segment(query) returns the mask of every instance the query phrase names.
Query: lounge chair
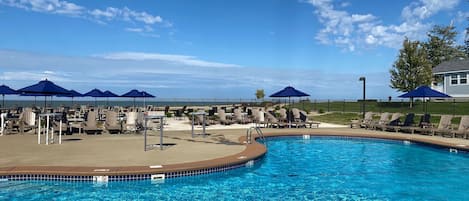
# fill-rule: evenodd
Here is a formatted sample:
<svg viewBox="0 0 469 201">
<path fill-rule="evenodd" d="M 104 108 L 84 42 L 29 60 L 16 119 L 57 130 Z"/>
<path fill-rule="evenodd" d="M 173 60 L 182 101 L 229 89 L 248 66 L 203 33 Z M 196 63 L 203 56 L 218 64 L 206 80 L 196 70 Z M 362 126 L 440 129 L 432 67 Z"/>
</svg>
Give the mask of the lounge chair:
<svg viewBox="0 0 469 201">
<path fill-rule="evenodd" d="M 132 112 L 127 112 L 126 115 L 125 131 L 136 132 L 138 130 L 138 126 L 137 119 L 138 113 L 136 112 L 130 111 Z"/>
<path fill-rule="evenodd" d="M 242 124 L 250 123 L 251 121 L 251 119 L 247 118 L 249 117 L 243 115 L 241 111 L 241 109 L 237 108 L 238 109 L 234 109 L 234 119 L 237 123 Z"/>
<path fill-rule="evenodd" d="M 292 116 L 294 120 L 300 120 L 300 110 L 297 108 L 292 108 L 291 110 Z"/>
<path fill-rule="evenodd" d="M 286 123 L 282 122 L 274 116 L 273 111 L 269 111 L 265 113 L 265 114 L 267 118 L 267 127 L 279 127 L 277 128 L 283 127 L 281 128 L 285 127 L 285 124 Z"/>
<path fill-rule="evenodd" d="M 389 120 L 390 114 L 387 112 L 383 113 L 382 113 L 379 120 L 376 123 L 375 121 L 371 124 L 371 128 L 373 129 L 377 129 L 375 128 L 380 127 L 383 125 L 384 125 L 389 122 Z"/>
<path fill-rule="evenodd" d="M 116 133 L 120 133 L 121 131 L 121 125 L 117 118 L 118 117 L 118 113 L 114 111 L 107 111 L 106 114 L 106 118 L 105 123 L 104 125 L 107 131 L 111 134 Z"/>
<path fill-rule="evenodd" d="M 232 121 L 227 119 L 226 116 L 224 109 L 218 109 L 218 115 L 217 115 L 219 118 L 220 124 L 227 125 L 229 125 L 233 123 Z"/>
<path fill-rule="evenodd" d="M 100 134 L 102 133 L 102 129 L 98 127 L 96 119 L 97 118 L 96 113 L 95 111 L 89 111 L 87 115 L 87 119 L 84 125 L 83 129 L 85 133 L 90 134 Z"/>
<path fill-rule="evenodd" d="M 399 113 L 393 113 L 391 119 L 387 122 L 380 124 L 376 125 L 375 129 L 379 129 L 378 128 L 384 131 L 389 130 L 387 129 L 392 129 L 397 126 L 398 126 L 400 122 L 400 117 L 403 116 Z"/>
<path fill-rule="evenodd" d="M 389 126 L 388 129 L 391 129 L 397 132 L 400 130 L 404 130 L 409 129 L 413 127 L 415 127 L 414 124 L 414 120 L 415 114 L 413 113 L 408 113 L 405 118 L 404 122 L 401 124 L 396 125 L 398 126 Z"/>
<path fill-rule="evenodd" d="M 461 117 L 461 120 L 458 129 L 453 131 L 452 132 L 453 137 L 455 137 L 459 135 L 463 136 L 463 138 L 467 139 L 467 135 L 469 134 L 469 116 L 467 115 L 465 115 Z"/>
<path fill-rule="evenodd" d="M 310 119 L 309 118 L 306 112 L 304 111 L 301 111 L 299 112 L 300 116 L 300 120 L 302 125 L 303 123 L 304 127 L 308 127 L 305 125 L 309 125 L 309 128 L 313 128 L 313 124 L 316 128 L 320 128 L 319 127 L 320 122 L 317 122 Z"/>
<path fill-rule="evenodd" d="M 209 120 L 207 116 L 206 115 L 205 120 L 204 122 L 204 115 L 200 114 L 201 115 L 195 115 L 195 123 L 199 125 L 203 125 L 204 123 L 205 121 L 205 127 L 206 126 L 209 126 L 210 125 Z M 206 112 L 204 110 L 200 110 L 196 112 L 202 113 Z"/>
<path fill-rule="evenodd" d="M 24 109 L 20 114 L 19 120 L 18 122 L 19 126 L 19 130 L 22 135 L 23 133 L 31 130 L 36 128 L 37 127 L 36 122 L 36 115 L 32 110 L 32 108 L 24 108 Z"/>
<path fill-rule="evenodd" d="M 431 117 L 430 114 L 425 114 L 422 116 L 421 117 L 418 125 L 403 126 L 399 128 L 399 130 L 405 132 L 409 132 L 413 135 L 416 130 L 421 131 L 425 131 L 427 127 L 428 128 L 431 127 L 430 118 Z"/>
<path fill-rule="evenodd" d="M 366 112 L 364 118 L 365 119 L 362 119 L 360 123 L 360 127 L 363 128 L 367 129 L 372 127 L 373 119 L 373 112 Z"/>
<path fill-rule="evenodd" d="M 287 110 L 283 108 L 278 111 L 279 113 L 279 117 L 277 119 L 282 122 L 288 122 L 288 119 Z"/>
<path fill-rule="evenodd" d="M 434 135 L 440 133 L 443 135 L 447 133 L 451 133 L 452 126 L 451 119 L 452 121 L 452 116 L 450 115 L 442 115 L 439 122 L 438 127 L 435 128 L 432 124 L 432 126 L 416 129 L 416 131 L 420 131 L 423 134 L 429 134 L 433 136 Z"/>
</svg>

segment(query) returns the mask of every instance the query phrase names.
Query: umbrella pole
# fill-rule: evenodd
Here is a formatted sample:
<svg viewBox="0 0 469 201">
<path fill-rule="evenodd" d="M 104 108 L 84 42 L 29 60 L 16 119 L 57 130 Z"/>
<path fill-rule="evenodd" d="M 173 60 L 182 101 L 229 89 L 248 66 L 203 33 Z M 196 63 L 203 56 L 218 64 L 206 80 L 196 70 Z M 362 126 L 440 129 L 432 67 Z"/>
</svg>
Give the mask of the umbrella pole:
<svg viewBox="0 0 469 201">
<path fill-rule="evenodd" d="M 47 100 L 47 96 L 44 96 L 44 107 L 43 111 L 46 112 L 46 111 L 47 103 L 46 105 Z"/>
<path fill-rule="evenodd" d="M 289 123 L 289 128 L 291 128 L 291 121 L 290 108 L 291 104 L 290 103 L 290 97 L 291 99 L 290 95 L 288 98 L 288 102 L 289 104 L 288 105 L 287 116 Z"/>
<path fill-rule="evenodd" d="M 134 96 L 133 101 L 133 106 L 135 109 L 136 103 L 135 105 L 136 99 Z"/>
</svg>

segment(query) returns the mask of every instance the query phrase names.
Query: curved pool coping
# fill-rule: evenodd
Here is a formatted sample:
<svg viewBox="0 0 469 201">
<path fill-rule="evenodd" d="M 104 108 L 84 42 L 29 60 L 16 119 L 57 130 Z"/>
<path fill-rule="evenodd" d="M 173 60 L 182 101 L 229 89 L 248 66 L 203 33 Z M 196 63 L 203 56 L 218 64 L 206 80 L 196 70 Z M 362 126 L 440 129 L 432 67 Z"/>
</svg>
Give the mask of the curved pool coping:
<svg viewBox="0 0 469 201">
<path fill-rule="evenodd" d="M 242 152 L 235 154 L 215 159 L 187 163 L 162 165 L 162 167 L 152 168 L 148 166 L 124 166 L 88 167 L 54 166 L 27 166 L 5 167 L 0 168 L 0 179 L 12 179 L 11 177 L 20 175 L 24 179 L 33 179 L 38 177 L 38 175 L 60 176 L 60 180 L 74 180 L 76 176 L 83 176 L 88 178 L 88 180 L 92 180 L 94 176 L 100 176 L 121 177 L 133 175 L 134 178 L 147 179 L 151 177 L 151 175 L 164 174 L 168 177 L 190 176 L 191 175 L 206 174 L 214 172 L 218 172 L 240 167 L 244 167 L 247 164 L 264 156 L 268 149 L 262 144 L 255 141 L 251 144 L 245 144 L 246 148 Z M 389 132 L 378 132 L 371 134 L 368 132 L 362 132 L 349 130 L 331 129 L 320 129 L 316 130 L 299 131 L 291 130 L 283 132 L 264 133 L 265 137 L 296 136 L 308 135 L 315 136 L 334 136 L 353 137 L 370 138 L 394 140 L 404 140 L 416 143 L 420 143 L 429 145 L 455 149 L 463 151 L 469 151 L 469 145 L 461 145 L 456 143 L 446 142 L 437 138 L 424 138 L 419 135 L 401 134 L 397 135 Z M 245 143 L 245 135 L 238 138 L 240 143 Z M 145 177 L 138 177 L 138 175 L 148 175 Z M 24 176 L 29 174 L 29 178 Z"/>
</svg>

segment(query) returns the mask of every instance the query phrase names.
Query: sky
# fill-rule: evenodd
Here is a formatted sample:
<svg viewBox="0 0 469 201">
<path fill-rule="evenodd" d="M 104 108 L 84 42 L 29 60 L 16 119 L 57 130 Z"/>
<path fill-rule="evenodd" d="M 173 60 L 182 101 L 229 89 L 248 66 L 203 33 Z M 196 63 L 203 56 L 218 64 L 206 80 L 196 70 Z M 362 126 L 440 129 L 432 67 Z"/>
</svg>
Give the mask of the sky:
<svg viewBox="0 0 469 201">
<path fill-rule="evenodd" d="M 360 99 L 362 95 L 362 83 L 358 79 L 362 76 L 366 77 L 367 98 L 385 99 L 389 96 L 395 97 L 402 93 L 391 88 L 389 71 L 397 57 L 405 36 L 413 40 L 426 40 L 426 33 L 435 25 L 454 25 L 458 32 L 458 43 L 462 44 L 465 36 L 465 28 L 469 26 L 469 2 L 462 0 L 258 0 L 202 0 L 198 1 L 182 0 L 106 0 L 94 1 L 30 0 L 0 0 L 0 82 L 16 89 L 28 86 L 46 78 L 65 88 L 76 90 L 83 93 L 95 88 L 122 94 L 134 88 L 147 91 L 161 98 L 255 98 L 256 89 L 264 89 L 267 96 L 287 86 L 292 86 L 311 95 L 310 99 Z"/>
</svg>

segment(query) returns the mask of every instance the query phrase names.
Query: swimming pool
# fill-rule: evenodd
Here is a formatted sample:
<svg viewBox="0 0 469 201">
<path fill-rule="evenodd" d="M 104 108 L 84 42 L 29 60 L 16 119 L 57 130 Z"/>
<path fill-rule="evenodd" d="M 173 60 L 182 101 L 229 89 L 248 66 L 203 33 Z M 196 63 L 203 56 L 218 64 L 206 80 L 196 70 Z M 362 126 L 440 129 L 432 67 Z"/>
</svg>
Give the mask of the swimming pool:
<svg viewBox="0 0 469 201">
<path fill-rule="evenodd" d="M 169 179 L 162 183 L 154 183 L 146 181 L 111 182 L 107 184 L 94 184 L 90 182 L 21 181 L 8 181 L 0 182 L 0 200 L 126 200 L 469 200 L 469 155 L 464 153 L 455 154 L 443 149 L 415 144 L 406 144 L 401 141 L 377 140 L 358 138 L 330 137 L 312 137 L 308 141 L 298 137 L 280 137 L 267 140 L 268 152 L 265 157 L 253 166 L 220 173 L 183 178 Z"/>
</svg>

